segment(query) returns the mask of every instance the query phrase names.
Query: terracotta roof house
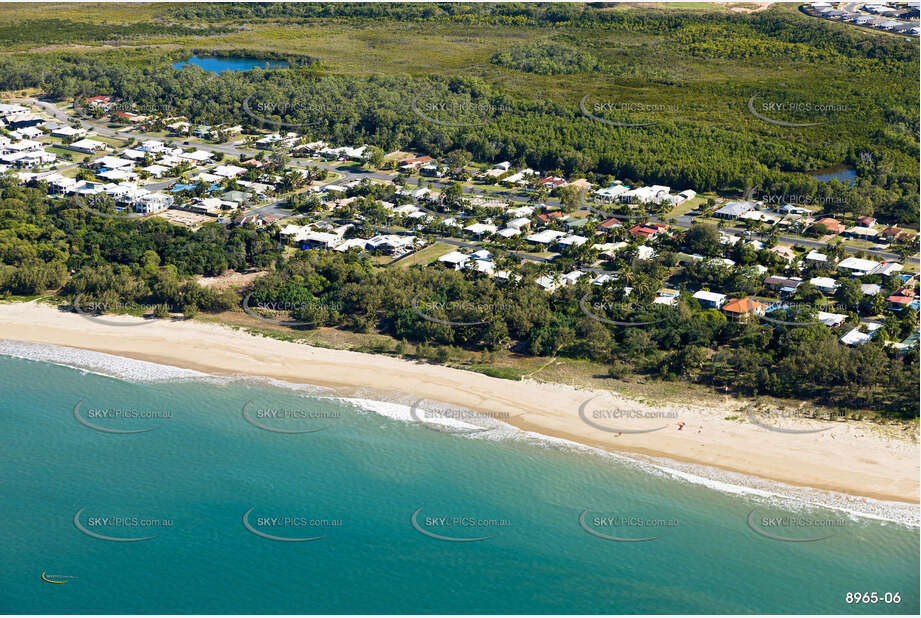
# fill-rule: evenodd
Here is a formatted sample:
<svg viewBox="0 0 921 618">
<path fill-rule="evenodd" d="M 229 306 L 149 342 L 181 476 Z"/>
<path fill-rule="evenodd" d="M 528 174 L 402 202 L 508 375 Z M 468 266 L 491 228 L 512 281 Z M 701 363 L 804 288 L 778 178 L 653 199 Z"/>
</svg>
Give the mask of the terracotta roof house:
<svg viewBox="0 0 921 618">
<path fill-rule="evenodd" d="M 568 183 L 566 180 L 562 178 L 554 176 L 548 176 L 538 180 L 539 184 L 552 188 L 556 188 L 564 186 Z"/>
<path fill-rule="evenodd" d="M 915 237 L 915 233 L 905 230 L 901 230 L 896 227 L 890 227 L 883 230 L 880 235 L 890 241 L 910 241 Z"/>
<path fill-rule="evenodd" d="M 826 217 L 822 219 L 815 222 L 815 225 L 823 225 L 831 233 L 835 234 L 839 234 L 843 232 L 847 227 L 835 219 Z"/>
<path fill-rule="evenodd" d="M 726 313 L 729 318 L 738 321 L 748 319 L 751 315 L 758 316 L 764 315 L 767 306 L 763 303 L 756 301 L 749 297 L 733 299 L 721 307 L 722 311 Z"/>
<path fill-rule="evenodd" d="M 893 310 L 900 310 L 908 306 L 914 301 L 914 297 L 895 294 L 886 299 L 889 304 L 889 308 Z"/>
<path fill-rule="evenodd" d="M 877 220 L 873 217 L 865 216 L 857 219 L 857 222 L 862 226 L 867 227 L 871 227 L 876 224 Z"/>
<path fill-rule="evenodd" d="M 544 223 L 549 223 L 553 219 L 560 219 L 565 215 L 559 211 L 554 211 L 552 212 L 537 214 L 537 218 Z"/>
<path fill-rule="evenodd" d="M 599 227 L 606 229 L 611 229 L 622 226 L 621 222 L 617 218 L 613 217 L 606 220 L 599 224 Z"/>
<path fill-rule="evenodd" d="M 630 228 L 629 231 L 633 235 L 647 239 L 655 238 L 659 234 L 664 232 L 668 229 L 667 225 L 648 223 L 645 224 L 638 224 Z"/>
<path fill-rule="evenodd" d="M 777 245 L 768 250 L 769 252 L 774 253 L 782 257 L 788 261 L 791 261 L 796 258 L 796 254 L 789 245 Z"/>
<path fill-rule="evenodd" d="M 400 164 L 400 169 L 413 169 L 420 166 L 430 163 L 434 162 L 433 158 L 429 156 L 420 156 L 404 160 Z"/>
</svg>

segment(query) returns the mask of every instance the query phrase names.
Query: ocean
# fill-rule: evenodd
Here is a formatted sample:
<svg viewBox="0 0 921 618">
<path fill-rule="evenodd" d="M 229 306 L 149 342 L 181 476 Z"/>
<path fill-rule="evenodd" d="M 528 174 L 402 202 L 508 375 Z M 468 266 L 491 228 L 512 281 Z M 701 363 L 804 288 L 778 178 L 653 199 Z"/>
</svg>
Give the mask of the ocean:
<svg viewBox="0 0 921 618">
<path fill-rule="evenodd" d="M 0 531 L 0 612 L 9 613 L 919 613 L 919 541 L 916 507 L 840 497 L 745 483 L 741 477 L 706 478 L 699 470 L 627 458 L 516 430 L 494 421 L 445 419 L 420 421 L 405 401 L 344 398 L 323 389 L 262 380 L 221 378 L 95 353 L 0 341 L 0 428 L 4 441 L 0 476 L 4 521 Z"/>
</svg>

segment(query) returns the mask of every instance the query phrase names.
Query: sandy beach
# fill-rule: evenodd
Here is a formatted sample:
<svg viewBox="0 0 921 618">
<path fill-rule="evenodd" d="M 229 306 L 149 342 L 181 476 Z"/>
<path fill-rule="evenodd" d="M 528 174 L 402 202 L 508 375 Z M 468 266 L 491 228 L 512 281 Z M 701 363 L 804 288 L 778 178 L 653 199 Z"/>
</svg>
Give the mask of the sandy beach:
<svg viewBox="0 0 921 618">
<path fill-rule="evenodd" d="M 290 382 L 330 387 L 343 396 L 377 397 L 412 402 L 416 397 L 479 411 L 522 429 L 614 451 L 703 465 L 788 484 L 889 501 L 919 503 L 919 445 L 888 428 L 865 423 L 832 423 L 756 415 L 757 422 L 749 421 L 746 402 L 714 398 L 711 406 L 669 404 L 663 408 L 653 408 L 606 391 L 590 391 L 561 385 L 499 379 L 471 372 L 384 356 L 329 349 L 259 337 L 221 326 L 190 321 L 145 320 L 128 316 L 103 316 L 108 325 L 37 303 L 0 304 L 0 339 L 52 344 L 101 352 L 219 375 L 263 376 Z M 772 431 L 758 423 L 791 430 L 832 428 L 811 433 Z"/>
</svg>

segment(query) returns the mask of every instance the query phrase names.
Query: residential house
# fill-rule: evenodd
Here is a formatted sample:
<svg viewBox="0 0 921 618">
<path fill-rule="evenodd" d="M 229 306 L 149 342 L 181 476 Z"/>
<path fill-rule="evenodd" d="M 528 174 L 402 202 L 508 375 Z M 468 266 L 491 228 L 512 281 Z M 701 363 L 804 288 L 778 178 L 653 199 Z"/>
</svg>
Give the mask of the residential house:
<svg viewBox="0 0 921 618">
<path fill-rule="evenodd" d="M 143 195 L 135 202 L 134 207 L 136 211 L 145 214 L 150 214 L 167 210 L 174 202 L 174 198 L 167 194 L 154 192 Z"/>
<path fill-rule="evenodd" d="M 87 154 L 94 154 L 108 150 L 109 146 L 105 142 L 101 142 L 93 139 L 82 139 L 63 147 L 66 148 Z"/>
<path fill-rule="evenodd" d="M 635 225 L 628 230 L 630 234 L 647 240 L 652 239 L 665 232 L 668 230 L 668 226 L 663 224 L 646 223 Z"/>
<path fill-rule="evenodd" d="M 538 182 L 539 184 L 548 188 L 552 190 L 553 189 L 565 186 L 567 185 L 567 181 L 562 178 L 554 176 L 546 176 L 548 177 L 541 178 Z"/>
<path fill-rule="evenodd" d="M 572 246 L 580 246 L 586 243 L 588 239 L 582 236 L 576 235 L 568 235 L 558 239 L 558 243 L 561 247 Z"/>
<path fill-rule="evenodd" d="M 855 257 L 848 257 L 840 262 L 837 269 L 846 271 L 855 276 L 862 276 L 870 274 L 870 273 L 881 264 L 873 260 L 864 259 Z"/>
<path fill-rule="evenodd" d="M 749 319 L 754 316 L 763 316 L 768 306 L 749 297 L 735 299 L 731 299 L 722 306 L 721 310 L 727 315 L 729 319 L 736 321 L 743 321 Z"/>
<path fill-rule="evenodd" d="M 828 277 L 816 277 L 809 280 L 809 283 L 824 294 L 834 294 L 834 293 L 840 285 L 833 279 Z"/>
<path fill-rule="evenodd" d="M 881 231 L 880 236 L 884 239 L 890 242 L 896 241 L 897 242 L 903 241 L 907 242 L 913 240 L 916 235 L 915 233 L 905 230 L 901 230 L 896 227 L 889 227 Z"/>
<path fill-rule="evenodd" d="M 612 203 L 618 199 L 623 194 L 630 190 L 630 188 L 622 184 L 613 184 L 609 186 L 595 191 L 595 196 L 597 200 L 607 203 Z"/>
<path fill-rule="evenodd" d="M 701 306 L 705 308 L 709 308 L 720 309 L 725 303 L 727 298 L 726 295 L 707 291 L 698 291 L 693 294 L 693 298 L 697 299 Z"/>
<path fill-rule="evenodd" d="M 51 132 L 51 136 L 65 139 L 69 139 L 79 137 L 84 137 L 87 133 L 85 129 L 81 128 L 75 128 L 68 126 L 64 126 L 53 129 Z"/>
<path fill-rule="evenodd" d="M 783 295 L 794 293 L 802 282 L 802 278 L 794 277 L 790 278 L 774 276 L 769 276 L 764 281 L 765 286 L 773 290 L 778 291 Z"/>
<path fill-rule="evenodd" d="M 619 195 L 618 198 L 621 202 L 626 203 L 655 204 L 659 203 L 667 198 L 670 192 L 670 187 L 658 185 L 651 185 L 653 186 L 642 187 L 631 189 Z"/>
<path fill-rule="evenodd" d="M 462 228 L 466 231 L 470 232 L 478 237 L 489 234 L 493 234 L 497 232 L 497 226 L 491 224 L 479 223 L 475 223 Z"/>
<path fill-rule="evenodd" d="M 715 217 L 723 219 L 736 219 L 743 214 L 756 208 L 758 204 L 748 201 L 735 201 L 731 202 L 728 202 L 714 213 Z"/>
<path fill-rule="evenodd" d="M 530 225 L 530 220 L 525 217 L 521 217 L 510 220 L 506 224 L 507 227 L 512 228 L 519 230 Z"/>
<path fill-rule="evenodd" d="M 399 168 L 404 171 L 413 170 L 424 165 L 434 162 L 433 158 L 429 156 L 418 156 L 404 160 L 400 163 Z"/>
<path fill-rule="evenodd" d="M 565 216 L 562 212 L 558 211 L 551 211 L 553 212 L 542 213 L 537 215 L 538 220 L 545 224 L 549 223 L 551 220 L 563 218 Z"/>
<path fill-rule="evenodd" d="M 870 322 L 865 322 L 849 331 L 838 340 L 845 345 L 861 345 L 871 340 L 874 335 L 882 326 L 882 324 Z"/>
<path fill-rule="evenodd" d="M 612 217 L 600 223 L 598 227 L 604 230 L 610 230 L 618 227 L 622 227 L 622 224 L 616 217 Z"/>
<path fill-rule="evenodd" d="M 567 236 L 565 232 L 554 230 L 541 230 L 543 231 L 531 234 L 525 237 L 527 241 L 546 245 L 553 244 L 560 238 Z"/>
<path fill-rule="evenodd" d="M 814 225 L 823 225 L 828 231 L 828 233 L 837 235 L 845 231 L 846 227 L 842 223 L 835 219 L 826 217 L 816 221 Z"/>
<path fill-rule="evenodd" d="M 853 238 L 864 240 L 875 240 L 878 235 L 879 235 L 880 231 L 873 228 L 860 226 L 855 226 L 845 230 L 842 234 L 844 237 Z"/>
</svg>

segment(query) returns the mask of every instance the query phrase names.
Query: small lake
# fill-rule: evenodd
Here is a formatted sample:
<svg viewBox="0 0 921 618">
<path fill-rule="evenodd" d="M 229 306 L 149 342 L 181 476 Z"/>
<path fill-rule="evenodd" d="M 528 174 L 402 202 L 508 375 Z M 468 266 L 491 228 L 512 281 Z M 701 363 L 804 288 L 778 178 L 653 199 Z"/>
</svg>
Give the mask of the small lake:
<svg viewBox="0 0 921 618">
<path fill-rule="evenodd" d="M 192 56 L 186 60 L 173 64 L 173 68 L 182 69 L 190 65 L 196 65 L 208 72 L 219 73 L 226 71 L 246 71 L 257 67 L 264 68 L 288 68 L 288 63 L 284 61 L 272 60 L 264 58 L 236 56 Z"/>
<path fill-rule="evenodd" d="M 848 165 L 840 164 L 836 166 L 820 169 L 810 172 L 808 174 L 820 182 L 829 182 L 833 179 L 836 179 L 843 184 L 850 186 L 854 185 L 856 181 L 856 170 Z"/>
</svg>

